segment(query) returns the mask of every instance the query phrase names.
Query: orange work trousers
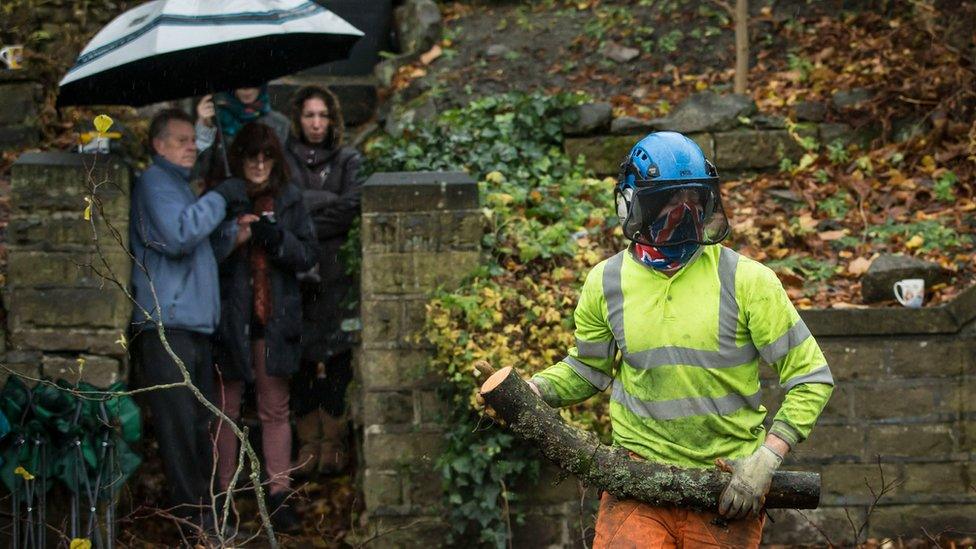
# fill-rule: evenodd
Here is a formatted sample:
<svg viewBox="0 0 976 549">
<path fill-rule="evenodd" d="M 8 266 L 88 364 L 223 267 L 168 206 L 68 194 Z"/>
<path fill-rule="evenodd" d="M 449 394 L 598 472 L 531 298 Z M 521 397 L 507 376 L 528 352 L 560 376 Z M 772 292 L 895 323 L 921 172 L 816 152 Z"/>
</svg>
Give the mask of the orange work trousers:
<svg viewBox="0 0 976 549">
<path fill-rule="evenodd" d="M 630 499 L 621 499 L 604 492 L 601 498 L 593 549 L 668 548 L 696 548 L 700 547 L 743 548 L 757 548 L 760 542 L 765 518 L 764 513 L 758 517 L 725 522 L 716 512 L 700 512 L 677 508 L 656 507 Z"/>
</svg>

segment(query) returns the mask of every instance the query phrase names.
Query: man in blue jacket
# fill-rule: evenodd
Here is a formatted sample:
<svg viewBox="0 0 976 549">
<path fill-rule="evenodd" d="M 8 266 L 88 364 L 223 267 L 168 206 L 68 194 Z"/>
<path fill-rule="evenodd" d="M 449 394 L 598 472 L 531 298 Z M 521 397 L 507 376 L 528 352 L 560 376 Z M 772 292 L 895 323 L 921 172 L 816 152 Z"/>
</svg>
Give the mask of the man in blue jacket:
<svg viewBox="0 0 976 549">
<path fill-rule="evenodd" d="M 212 396 L 213 376 L 209 337 L 218 325 L 220 308 L 217 264 L 209 236 L 225 221 L 225 215 L 235 204 L 247 201 L 244 186 L 241 180 L 229 180 L 198 198 L 190 187 L 189 175 L 197 156 L 193 119 L 181 110 L 169 109 L 156 114 L 150 125 L 149 136 L 153 154 L 152 163 L 133 187 L 130 217 L 130 244 L 134 257 L 131 284 L 136 305 L 132 317 L 133 338 L 132 351 L 143 385 L 150 386 L 183 382 L 185 378 L 163 345 L 158 328 L 162 324 L 166 341 L 188 370 L 190 381 L 208 397 Z M 185 386 L 151 391 L 146 396 L 150 409 L 173 505 L 177 514 L 206 529 L 212 525 L 210 514 L 201 512 L 200 504 L 209 505 L 212 450 L 210 427 L 211 415 Z M 235 240 L 246 240 L 248 229 L 239 229 L 232 219 L 222 233 Z"/>
</svg>

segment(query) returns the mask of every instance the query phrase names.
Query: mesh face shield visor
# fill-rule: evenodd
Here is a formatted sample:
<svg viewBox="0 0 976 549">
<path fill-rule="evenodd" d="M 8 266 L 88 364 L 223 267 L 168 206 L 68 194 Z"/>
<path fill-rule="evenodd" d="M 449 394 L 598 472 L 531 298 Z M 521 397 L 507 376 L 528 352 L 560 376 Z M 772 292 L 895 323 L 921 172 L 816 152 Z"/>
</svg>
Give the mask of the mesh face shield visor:
<svg viewBox="0 0 976 549">
<path fill-rule="evenodd" d="M 666 247 L 687 244 L 709 245 L 718 243 L 725 239 L 731 230 L 723 208 L 716 178 L 700 180 L 683 180 L 679 182 L 655 181 L 651 187 L 616 189 L 617 209 L 625 236 L 632 241 L 655 247 Z"/>
</svg>

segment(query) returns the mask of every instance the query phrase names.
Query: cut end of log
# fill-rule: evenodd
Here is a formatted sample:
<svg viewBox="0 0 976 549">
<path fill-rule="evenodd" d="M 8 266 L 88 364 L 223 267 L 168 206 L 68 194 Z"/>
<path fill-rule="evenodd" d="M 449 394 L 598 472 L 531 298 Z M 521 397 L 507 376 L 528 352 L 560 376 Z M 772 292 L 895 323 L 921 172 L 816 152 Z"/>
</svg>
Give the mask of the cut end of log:
<svg viewBox="0 0 976 549">
<path fill-rule="evenodd" d="M 487 379 L 481 387 L 480 392 L 481 394 L 485 394 L 491 392 L 507 378 L 512 371 L 512 367 L 506 367 L 497 371 Z"/>
</svg>

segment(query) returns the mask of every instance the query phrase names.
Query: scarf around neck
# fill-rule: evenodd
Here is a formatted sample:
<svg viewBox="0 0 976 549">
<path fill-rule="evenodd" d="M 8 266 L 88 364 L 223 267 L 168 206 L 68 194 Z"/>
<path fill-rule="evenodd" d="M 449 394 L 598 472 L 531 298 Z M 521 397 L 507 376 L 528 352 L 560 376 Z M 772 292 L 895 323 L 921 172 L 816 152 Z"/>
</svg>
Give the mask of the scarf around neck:
<svg viewBox="0 0 976 549">
<path fill-rule="evenodd" d="M 267 85 L 263 85 L 255 102 L 246 105 L 239 100 L 234 92 L 219 92 L 214 98 L 222 131 L 227 138 L 233 138 L 243 126 L 262 117 L 271 110 Z"/>
</svg>

